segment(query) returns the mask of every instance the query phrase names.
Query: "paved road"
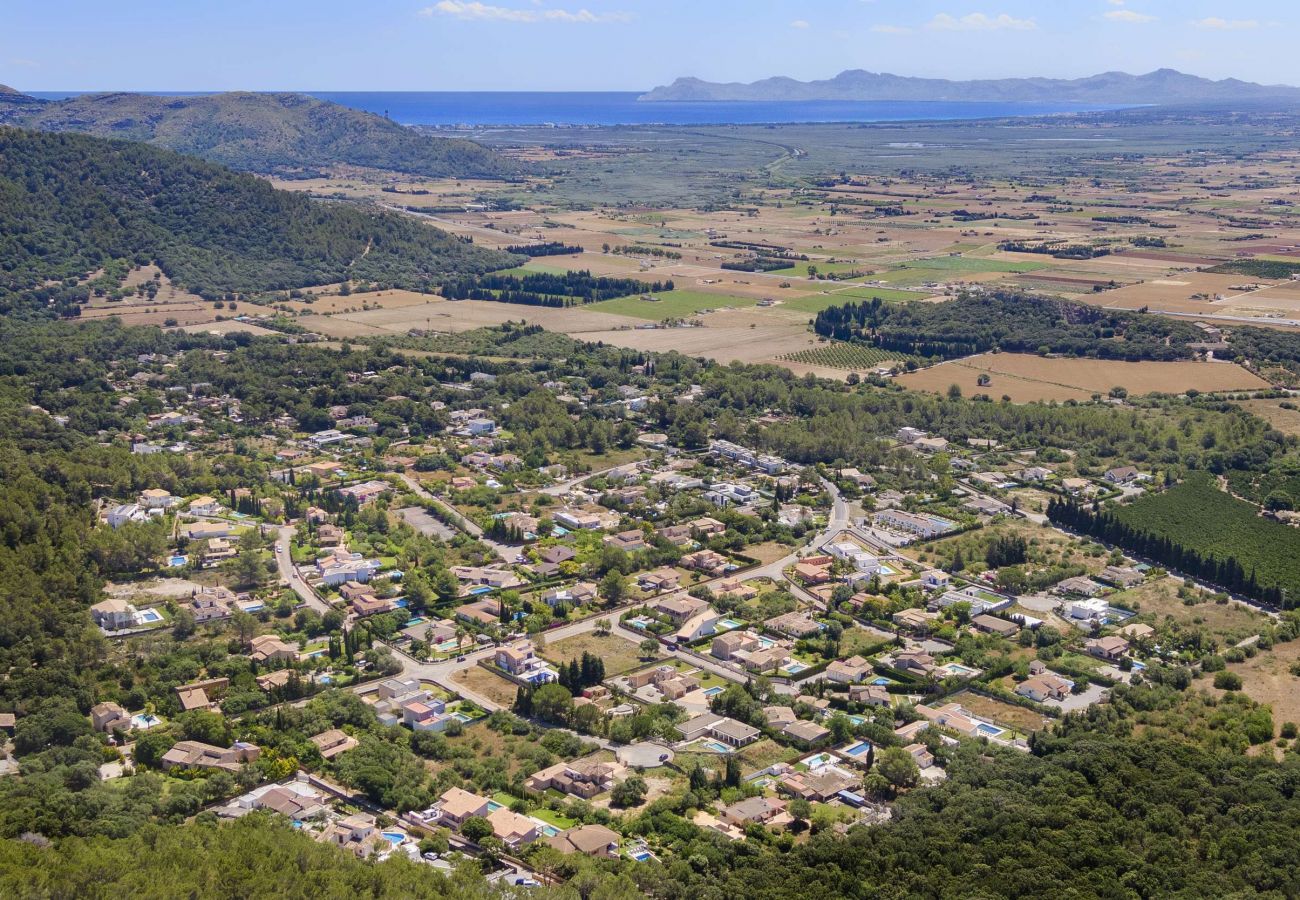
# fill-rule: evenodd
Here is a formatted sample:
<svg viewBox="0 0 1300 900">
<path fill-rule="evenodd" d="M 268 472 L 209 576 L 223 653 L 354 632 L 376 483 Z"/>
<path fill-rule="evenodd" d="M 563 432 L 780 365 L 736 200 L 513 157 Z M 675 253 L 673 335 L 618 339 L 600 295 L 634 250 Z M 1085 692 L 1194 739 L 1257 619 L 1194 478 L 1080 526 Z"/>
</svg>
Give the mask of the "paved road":
<svg viewBox="0 0 1300 900">
<path fill-rule="evenodd" d="M 296 533 L 296 526 L 286 525 L 280 527 L 277 531 L 274 555 L 281 580 L 286 583 L 307 606 L 323 614 L 330 611 L 333 607 L 303 580 L 293 563 L 290 551 L 292 539 Z"/>
<path fill-rule="evenodd" d="M 823 478 L 822 485 L 832 497 L 832 505 L 826 526 L 805 546 L 808 548 L 820 548 L 838 534 L 849 529 L 851 525 L 849 506 L 833 483 Z M 744 572 L 742 576 L 746 579 L 765 577 L 780 581 L 784 569 L 796 563 L 801 556 L 797 550 L 779 559 Z"/>
<path fill-rule="evenodd" d="M 566 494 L 574 488 L 586 481 L 607 474 L 623 466 L 619 465 L 577 476 L 541 489 L 537 492 L 552 496 L 560 497 Z"/>
</svg>

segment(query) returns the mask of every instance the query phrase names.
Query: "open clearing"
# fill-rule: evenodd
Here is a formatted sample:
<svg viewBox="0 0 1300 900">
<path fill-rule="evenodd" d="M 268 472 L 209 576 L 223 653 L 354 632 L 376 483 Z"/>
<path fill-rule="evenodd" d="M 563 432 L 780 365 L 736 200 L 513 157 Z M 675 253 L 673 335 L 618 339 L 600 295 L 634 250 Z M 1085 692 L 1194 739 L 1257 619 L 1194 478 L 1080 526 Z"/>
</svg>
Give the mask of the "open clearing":
<svg viewBox="0 0 1300 900">
<path fill-rule="evenodd" d="M 1186 605 L 1177 595 L 1178 584 L 1173 578 L 1166 577 L 1117 594 L 1110 599 L 1119 606 L 1136 609 L 1140 614 L 1131 621 L 1148 623 L 1156 627 L 1168 621 L 1201 628 L 1215 635 L 1223 646 L 1231 645 L 1256 634 L 1267 621 L 1265 615 L 1238 603 L 1219 604 L 1209 601 Z"/>
<path fill-rule="evenodd" d="M 1133 362 L 1087 359 L 1054 359 L 1029 354 L 989 353 L 945 363 L 902 376 L 898 379 L 906 388 L 943 393 L 956 383 L 965 395 L 984 394 L 994 397 L 1009 396 L 1013 402 L 1088 400 L 1095 394 L 1106 395 L 1112 387 L 1124 387 L 1132 394 L 1179 393 L 1193 388 L 1203 392 L 1267 388 L 1269 384 L 1236 364 L 1187 361 L 1167 362 Z M 989 384 L 979 385 L 980 375 L 989 375 Z"/>
<path fill-rule="evenodd" d="M 977 715 L 1025 733 L 1041 729 L 1051 723 L 1051 719 L 1029 709 L 1007 703 L 967 691 L 964 691 L 949 698 Z"/>
<path fill-rule="evenodd" d="M 1300 435 L 1300 409 L 1295 408 L 1289 409 L 1281 407 L 1281 403 L 1288 403 L 1295 407 L 1294 401 L 1279 399 L 1254 399 L 1238 402 L 1241 406 L 1250 412 L 1266 420 L 1271 426 L 1287 435 Z"/>
<path fill-rule="evenodd" d="M 517 695 L 517 686 L 505 678 L 494 673 L 479 665 L 472 665 L 453 674 L 451 680 L 467 687 L 476 693 L 506 708 L 511 707 Z"/>
<path fill-rule="evenodd" d="M 669 318 L 683 318 L 692 316 L 704 309 L 720 309 L 726 307 L 752 307 L 756 301 L 751 298 L 744 298 L 686 290 L 674 290 L 669 292 L 647 295 L 654 298 L 649 300 L 639 295 L 619 298 L 592 304 L 586 308 L 594 311 L 643 318 L 657 321 Z"/>
<path fill-rule="evenodd" d="M 1271 706 L 1275 723 L 1300 722 L 1300 678 L 1292 674 L 1290 668 L 1300 660 L 1300 640 L 1276 644 L 1269 652 L 1262 652 L 1240 664 L 1229 664 L 1228 668 L 1241 675 L 1243 682 L 1243 692 L 1254 701 Z"/>
<path fill-rule="evenodd" d="M 602 636 L 593 631 L 572 636 L 553 643 L 548 643 L 539 650 L 541 656 L 554 663 L 566 663 L 573 659 L 580 659 L 586 651 L 604 660 L 607 678 L 618 675 L 643 664 L 637 645 L 613 634 Z"/>
</svg>

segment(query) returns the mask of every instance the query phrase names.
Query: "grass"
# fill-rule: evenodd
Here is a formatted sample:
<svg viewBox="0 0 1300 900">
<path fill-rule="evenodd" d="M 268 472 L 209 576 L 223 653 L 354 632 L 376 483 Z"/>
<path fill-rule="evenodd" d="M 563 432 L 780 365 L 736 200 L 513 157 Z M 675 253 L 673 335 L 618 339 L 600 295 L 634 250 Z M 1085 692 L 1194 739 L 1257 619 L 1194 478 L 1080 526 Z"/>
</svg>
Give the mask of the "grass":
<svg viewBox="0 0 1300 900">
<path fill-rule="evenodd" d="M 703 309 L 717 309 L 725 306 L 740 307 L 753 307 L 757 299 L 693 291 L 674 290 L 655 294 L 655 301 L 645 301 L 640 295 L 618 298 L 588 305 L 585 309 L 657 321 L 670 318 L 681 318 L 693 316 Z"/>
<path fill-rule="evenodd" d="M 452 675 L 452 680 L 467 687 L 476 693 L 500 705 L 508 708 L 513 704 L 517 694 L 517 686 L 503 677 L 497 675 L 478 665 L 473 665 Z"/>
<path fill-rule="evenodd" d="M 577 824 L 577 820 L 561 815 L 545 807 L 540 807 L 530 811 L 529 815 L 535 818 L 562 830 L 570 828 Z"/>
<path fill-rule="evenodd" d="M 981 717 L 1023 733 L 1039 730 L 1049 724 L 1052 720 L 1029 709 L 968 692 L 962 692 L 951 699 L 970 711 Z"/>
<path fill-rule="evenodd" d="M 852 300 L 878 298 L 888 301 L 907 301 L 924 299 L 929 295 L 924 293 L 883 288 L 874 288 L 857 286 L 844 290 L 836 290 L 830 294 L 815 295 L 783 301 L 779 309 L 790 310 L 814 314 L 833 306 L 841 305 Z"/>
<path fill-rule="evenodd" d="M 959 256 L 943 256 L 917 259 L 900 265 L 900 269 L 914 268 L 953 273 L 971 273 L 984 272 L 1007 273 L 1026 273 L 1048 268 L 1048 264 L 1026 261 L 1000 260 Z"/>
<path fill-rule="evenodd" d="M 641 664 L 637 645 L 615 635 L 597 635 L 593 630 L 547 644 L 540 652 L 545 659 L 557 664 L 567 663 L 570 659 L 581 658 L 584 652 L 589 652 L 605 661 L 606 676 L 620 675 Z"/>
<path fill-rule="evenodd" d="M 1200 627 L 1218 637 L 1223 645 L 1231 645 L 1258 633 L 1267 621 L 1264 615 L 1240 604 L 1233 603 L 1217 604 L 1208 600 L 1187 606 L 1177 595 L 1178 585 L 1173 579 L 1166 577 L 1114 595 L 1110 601 L 1118 606 L 1137 610 L 1139 614 L 1131 621 L 1151 623 L 1155 628 L 1167 622 Z"/>
<path fill-rule="evenodd" d="M 742 771 L 747 774 L 764 769 L 778 762 L 788 762 L 799 757 L 802 753 L 796 749 L 783 746 L 768 738 L 764 738 L 741 749 L 736 753 L 742 765 Z"/>
</svg>

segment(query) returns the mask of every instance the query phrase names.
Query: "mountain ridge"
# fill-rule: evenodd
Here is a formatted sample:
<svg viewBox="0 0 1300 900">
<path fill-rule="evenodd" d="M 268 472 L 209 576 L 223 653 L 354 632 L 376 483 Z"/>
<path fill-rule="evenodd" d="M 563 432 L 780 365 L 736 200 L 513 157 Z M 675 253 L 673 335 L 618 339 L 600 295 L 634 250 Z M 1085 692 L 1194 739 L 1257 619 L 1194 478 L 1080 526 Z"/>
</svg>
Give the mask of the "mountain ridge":
<svg viewBox="0 0 1300 900">
<path fill-rule="evenodd" d="M 962 81 L 905 76 L 855 69 L 842 71 L 832 78 L 805 82 L 779 75 L 750 83 L 714 83 L 691 77 L 679 77 L 671 85 L 659 86 L 637 98 L 644 102 L 701 101 L 917 101 L 1134 103 L 1152 104 L 1275 98 L 1300 99 L 1300 88 L 1282 85 L 1262 85 L 1231 78 L 1216 81 L 1166 68 L 1139 75 L 1113 71 L 1076 79 L 1026 78 L 982 79 Z"/>
<path fill-rule="evenodd" d="M 169 96 L 120 92 L 88 94 L 50 102 L 18 93 L 0 92 L 0 122 L 42 131 L 73 132 L 144 142 L 249 172 L 306 174 L 338 163 L 431 177 L 476 177 L 511 180 L 524 174 L 524 166 L 470 140 L 426 136 L 381 116 L 297 93 L 231 92 L 207 95 Z"/>
</svg>

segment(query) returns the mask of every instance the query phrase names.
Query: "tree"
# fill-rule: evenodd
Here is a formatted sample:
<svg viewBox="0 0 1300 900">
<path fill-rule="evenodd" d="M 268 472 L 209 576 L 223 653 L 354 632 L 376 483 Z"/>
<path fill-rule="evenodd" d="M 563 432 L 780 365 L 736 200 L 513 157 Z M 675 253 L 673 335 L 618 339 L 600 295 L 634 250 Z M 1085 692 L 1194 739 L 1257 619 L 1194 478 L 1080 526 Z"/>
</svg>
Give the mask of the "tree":
<svg viewBox="0 0 1300 900">
<path fill-rule="evenodd" d="M 460 829 L 461 835 L 468 840 L 478 844 L 494 834 L 494 830 L 491 824 L 484 816 L 470 816 L 465 820 Z"/>
<path fill-rule="evenodd" d="M 602 578 L 599 584 L 599 591 L 609 605 L 616 605 L 626 599 L 628 587 L 628 579 L 618 569 L 610 569 Z"/>
<path fill-rule="evenodd" d="M 615 785 L 611 792 L 611 805 L 616 807 L 623 808 L 639 805 L 645 797 L 648 791 L 648 786 L 644 778 L 639 775 L 631 775 L 623 781 Z"/>
<path fill-rule="evenodd" d="M 910 754 L 900 747 L 890 747 L 881 753 L 876 769 L 894 788 L 913 786 L 919 778 L 919 767 Z"/>
<path fill-rule="evenodd" d="M 542 720 L 553 723 L 563 724 L 568 722 L 573 710 L 572 692 L 557 683 L 549 683 L 535 689 L 532 696 L 532 708 L 535 715 Z"/>
<path fill-rule="evenodd" d="M 653 638 L 645 638 L 639 643 L 638 647 L 642 658 L 653 658 L 657 656 L 659 651 L 659 642 Z"/>
</svg>

